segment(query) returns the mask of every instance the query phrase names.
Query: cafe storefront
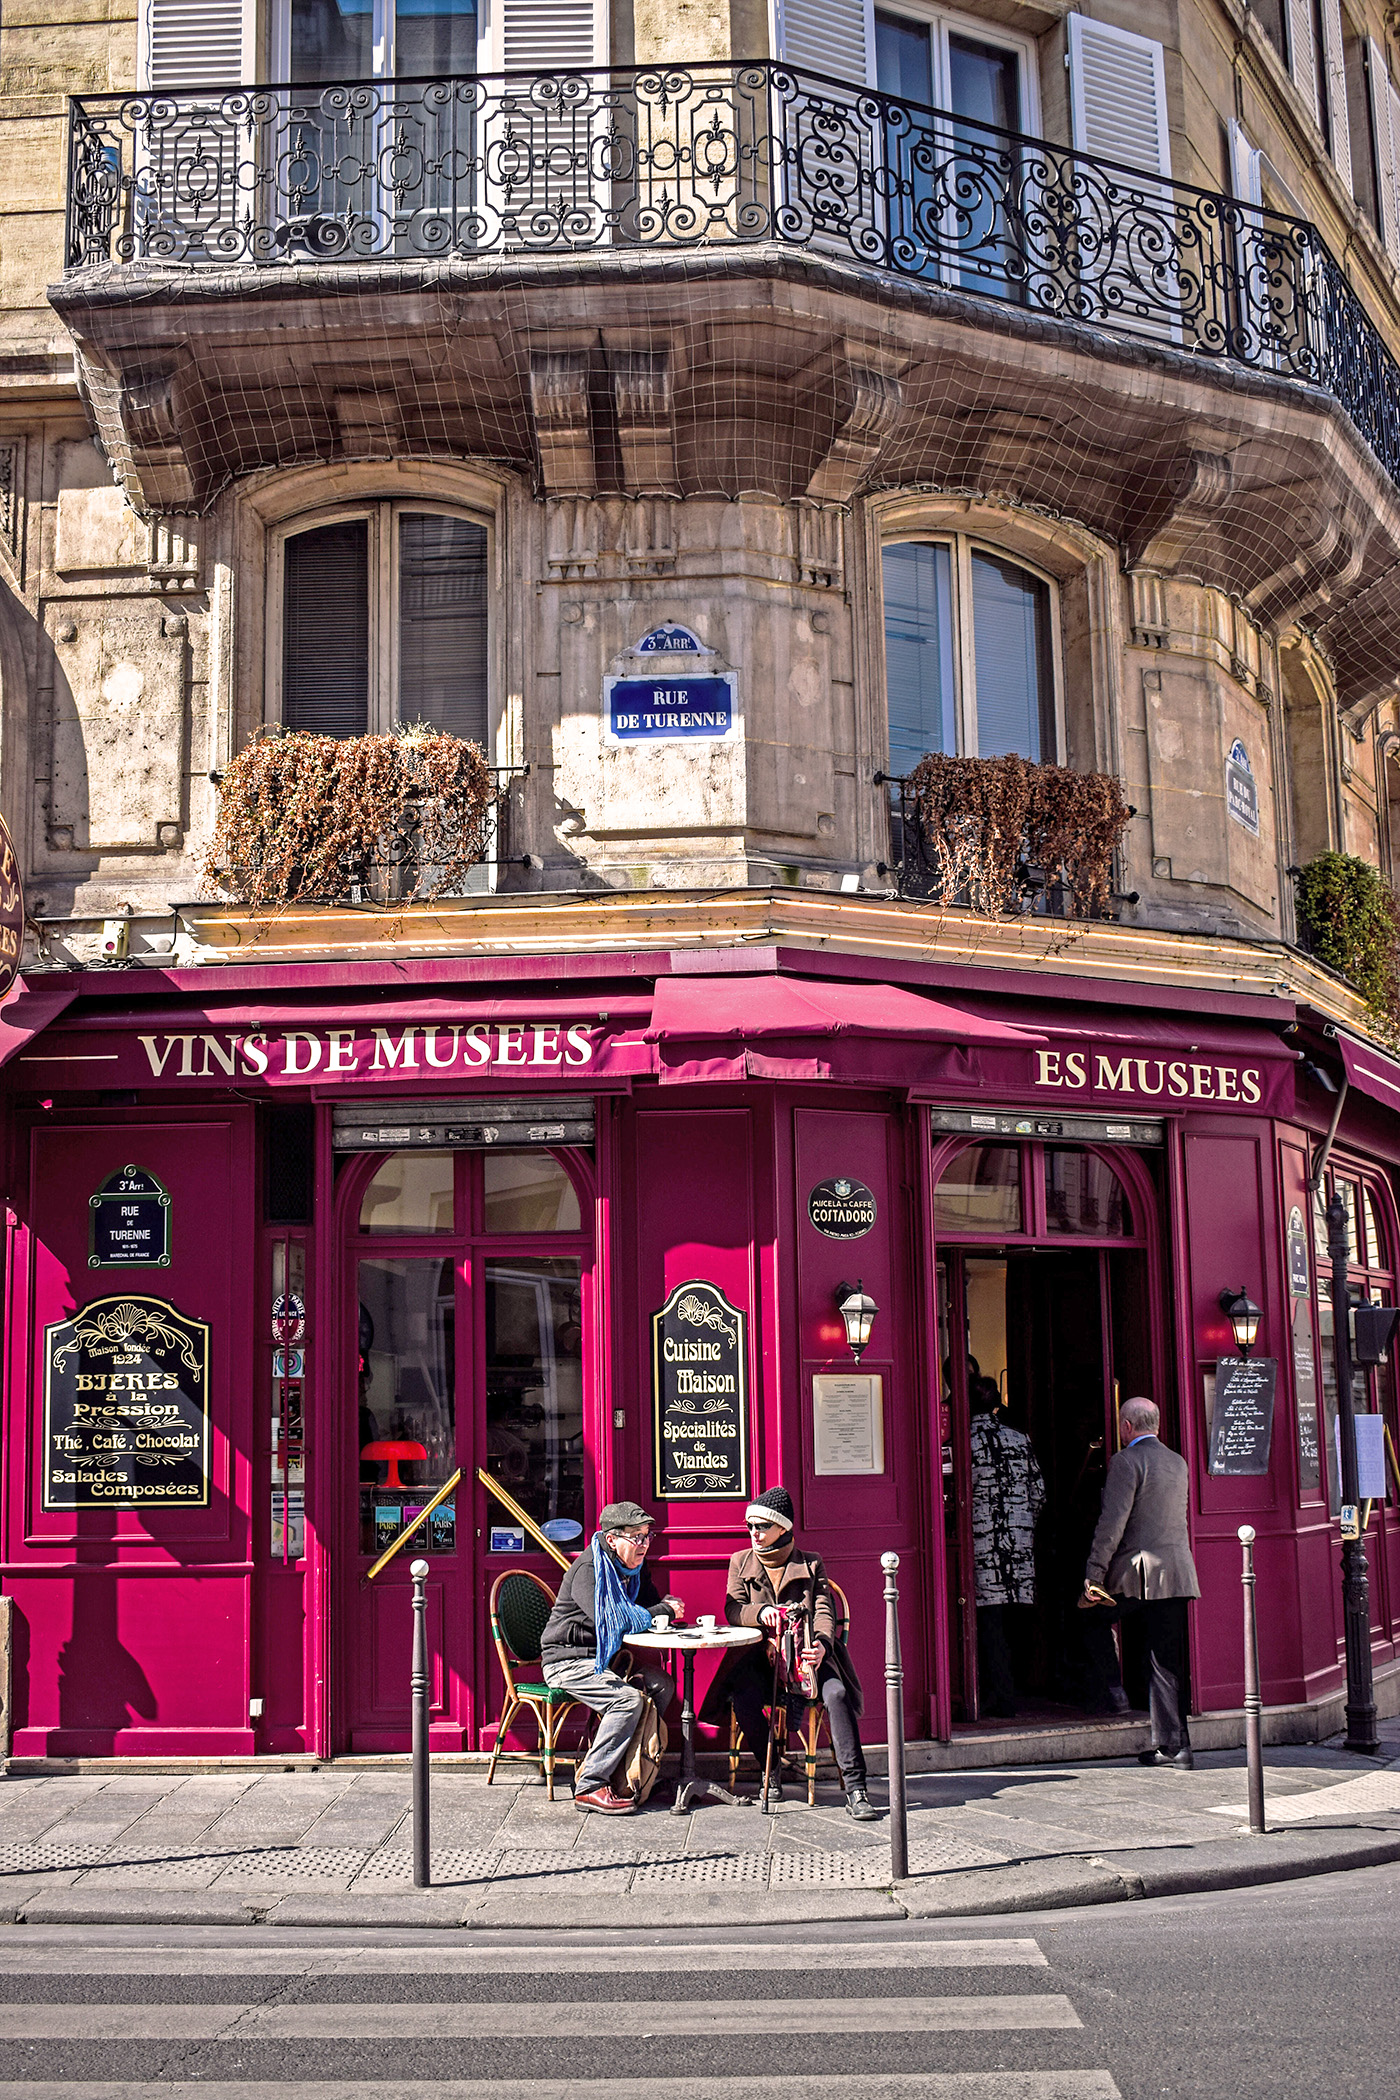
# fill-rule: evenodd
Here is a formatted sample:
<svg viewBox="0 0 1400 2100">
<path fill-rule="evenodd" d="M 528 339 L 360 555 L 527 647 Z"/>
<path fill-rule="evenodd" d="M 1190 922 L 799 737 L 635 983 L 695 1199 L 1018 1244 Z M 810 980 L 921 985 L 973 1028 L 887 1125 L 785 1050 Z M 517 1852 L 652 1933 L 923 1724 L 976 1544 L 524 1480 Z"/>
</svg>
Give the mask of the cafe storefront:
<svg viewBox="0 0 1400 2100">
<path fill-rule="evenodd" d="M 1146 990 L 938 980 L 935 968 L 778 949 L 363 965 L 352 976 L 299 965 L 36 975 L 0 1012 L 7 1104 L 6 1406 L 0 1579 L 11 1606 L 12 1756 L 327 1756 L 407 1747 L 408 1553 L 369 1573 L 406 1524 L 460 1471 L 414 1542 L 427 1558 L 435 1749 L 489 1750 L 502 1695 L 486 1614 L 492 1580 L 513 1564 L 558 1574 L 534 1537 L 581 1538 L 604 1501 L 632 1496 L 657 1509 L 664 1581 L 696 1610 L 717 1609 L 748 1495 L 781 1480 L 795 1492 L 801 1529 L 851 1597 L 857 1667 L 876 1686 L 881 1666 L 880 1553 L 900 1552 L 908 1733 L 938 1740 L 978 1718 L 967 1446 L 969 1381 L 992 1376 L 1037 1446 L 1049 1491 L 1025 1673 L 1035 1703 L 1070 1715 L 1077 1694 L 1072 1604 L 1112 1442 L 1115 1398 L 1148 1391 L 1192 1469 L 1192 1527 L 1205 1598 L 1192 1615 L 1196 1707 L 1239 1706 L 1238 1523 L 1258 1528 L 1266 1702 L 1306 1706 L 1342 1682 L 1329 1309 L 1319 1291 L 1309 1179 L 1334 1106 L 1325 1081 L 1350 1082 L 1322 1178 L 1349 1205 L 1357 1293 L 1387 1303 L 1395 1289 L 1400 1123 L 1383 1090 L 1400 1071 L 1371 1052 L 1367 1084 L 1288 1001 L 1236 998 L 1203 1015 Z M 1371 1513 L 1373 1640 L 1382 1700 L 1400 1653 L 1400 1543 L 1390 1494 Z M 1237 1350 L 1220 1295 L 1240 1289 L 1261 1307 L 1255 1379 L 1216 1433 Z M 1358 1405 L 1395 1420 L 1391 1372 L 1358 1373 Z M 876 1307 L 858 1357 L 840 1307 L 857 1291 Z M 532 1521 L 523 1527 L 481 1476 L 485 1472 Z"/>
</svg>

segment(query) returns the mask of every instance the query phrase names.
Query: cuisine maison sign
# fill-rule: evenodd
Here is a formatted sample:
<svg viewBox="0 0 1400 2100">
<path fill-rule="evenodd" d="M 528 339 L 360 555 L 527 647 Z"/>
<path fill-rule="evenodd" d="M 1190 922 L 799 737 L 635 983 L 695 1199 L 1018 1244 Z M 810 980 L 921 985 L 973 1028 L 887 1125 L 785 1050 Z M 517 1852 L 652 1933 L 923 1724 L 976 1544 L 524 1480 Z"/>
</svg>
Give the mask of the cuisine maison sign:
<svg viewBox="0 0 1400 2100">
<path fill-rule="evenodd" d="M 418 1086 L 440 1074 L 460 1082 L 475 1076 L 495 1086 L 517 1074 L 524 1081 L 645 1076 L 654 1070 L 655 1047 L 645 1041 L 642 1017 L 611 1024 L 570 1019 L 470 1020 L 455 1024 L 345 1021 L 344 1025 L 234 1029 L 54 1029 L 30 1044 L 15 1062 L 30 1085 L 283 1084 L 334 1088 L 357 1082 Z M 956 1054 L 962 1070 L 939 1075 L 939 1085 L 1071 1104 L 1093 1100 L 1189 1109 L 1207 1106 L 1280 1114 L 1293 1108 L 1291 1061 L 1276 1056 L 1255 1062 L 1191 1045 L 1140 1055 L 1132 1048 L 1094 1046 L 1093 1042 L 1061 1048 L 990 1046 Z M 903 1059 L 943 1061 L 951 1052 L 947 1042 L 899 1044 Z M 810 1058 L 814 1044 L 806 1037 L 799 1047 Z"/>
</svg>

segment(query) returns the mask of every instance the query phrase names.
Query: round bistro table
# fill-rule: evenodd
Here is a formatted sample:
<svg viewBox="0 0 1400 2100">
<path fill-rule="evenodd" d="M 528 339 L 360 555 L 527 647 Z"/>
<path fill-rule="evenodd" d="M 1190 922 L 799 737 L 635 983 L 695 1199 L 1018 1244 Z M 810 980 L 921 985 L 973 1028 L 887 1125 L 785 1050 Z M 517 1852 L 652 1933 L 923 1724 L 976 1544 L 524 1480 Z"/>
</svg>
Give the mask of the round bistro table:
<svg viewBox="0 0 1400 2100">
<path fill-rule="evenodd" d="M 695 1655 L 703 1650 L 739 1647 L 758 1642 L 764 1637 L 758 1628 L 724 1626 L 706 1629 L 673 1626 L 662 1631 L 628 1634 L 625 1644 L 630 1648 L 680 1652 L 683 1664 L 682 1733 L 680 1778 L 671 1814 L 685 1814 L 695 1799 L 709 1797 L 732 1806 L 751 1805 L 713 1781 L 698 1779 L 696 1772 L 694 1689 Z"/>
</svg>

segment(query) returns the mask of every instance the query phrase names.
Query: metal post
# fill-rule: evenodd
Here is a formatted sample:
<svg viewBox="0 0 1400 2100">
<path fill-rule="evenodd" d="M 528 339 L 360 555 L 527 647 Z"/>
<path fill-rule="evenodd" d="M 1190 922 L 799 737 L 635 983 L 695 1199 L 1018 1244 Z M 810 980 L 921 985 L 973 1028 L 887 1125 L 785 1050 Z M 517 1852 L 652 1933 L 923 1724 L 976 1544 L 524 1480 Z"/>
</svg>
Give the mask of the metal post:
<svg viewBox="0 0 1400 2100">
<path fill-rule="evenodd" d="M 908 1851 L 902 1685 L 903 1677 L 898 1612 L 898 1592 L 896 1577 L 900 1556 L 887 1551 L 880 1562 L 885 1575 L 886 1627 L 886 1663 L 888 1768 L 892 1878 L 897 1881 L 908 1877 Z"/>
<path fill-rule="evenodd" d="M 1237 1534 L 1243 1549 L 1242 1577 L 1244 1626 L 1244 1698 L 1250 1831 L 1262 1835 L 1265 1831 L 1264 1785 L 1262 1755 L 1262 1719 L 1256 1607 L 1256 1578 L 1253 1560 L 1253 1550 L 1256 1534 L 1252 1526 L 1242 1525 Z"/>
<path fill-rule="evenodd" d="M 1379 1743 L 1373 1686 L 1367 1555 L 1359 1527 L 1356 1538 L 1343 1537 L 1341 1555 L 1347 1684 L 1345 1748 L 1362 1754 L 1377 1755 Z M 1359 1504 L 1358 1475 L 1348 1293 L 1348 1246 L 1346 1209 L 1339 1193 L 1334 1193 L 1327 1206 L 1328 1248 L 1332 1271 L 1331 1286 L 1340 1445 L 1342 1504 L 1355 1512 Z"/>
<path fill-rule="evenodd" d="M 429 1570 L 428 1562 L 419 1558 L 411 1564 L 413 1625 L 412 1662 L 412 1775 L 413 1877 L 415 1887 L 425 1888 L 431 1885 L 431 1868 L 429 1811 L 429 1681 L 426 1624 L 426 1600 L 425 1585 Z"/>
</svg>

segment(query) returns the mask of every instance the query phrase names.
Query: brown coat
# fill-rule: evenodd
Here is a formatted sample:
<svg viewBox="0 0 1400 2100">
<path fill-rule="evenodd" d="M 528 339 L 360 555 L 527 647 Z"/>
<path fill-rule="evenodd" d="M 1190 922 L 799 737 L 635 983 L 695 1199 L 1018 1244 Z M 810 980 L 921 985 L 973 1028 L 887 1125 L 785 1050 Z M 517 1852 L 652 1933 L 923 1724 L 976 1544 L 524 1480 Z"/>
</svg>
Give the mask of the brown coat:
<svg viewBox="0 0 1400 2100">
<path fill-rule="evenodd" d="M 807 1607 L 811 1599 L 813 1632 L 826 1646 L 830 1663 L 845 1682 L 852 1711 L 858 1717 L 862 1707 L 862 1691 L 843 1642 L 838 1640 L 835 1608 L 823 1563 L 818 1555 L 806 1554 L 796 1544 L 786 1564 L 777 1572 L 767 1569 L 752 1548 L 741 1548 L 732 1555 L 728 1570 L 725 1615 L 729 1625 L 757 1626 L 762 1607 L 779 1603 Z M 766 1651 L 743 1648 L 731 1650 L 724 1656 L 701 1709 L 701 1719 L 713 1723 L 722 1718 L 728 1695 L 725 1689 L 736 1668 L 749 1667 Z"/>
</svg>

